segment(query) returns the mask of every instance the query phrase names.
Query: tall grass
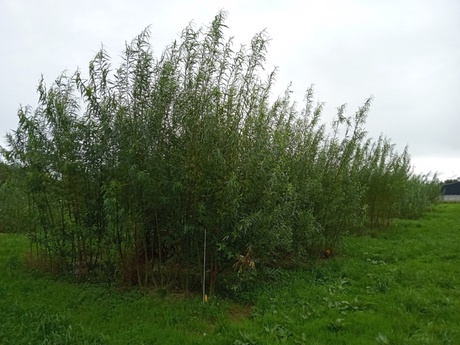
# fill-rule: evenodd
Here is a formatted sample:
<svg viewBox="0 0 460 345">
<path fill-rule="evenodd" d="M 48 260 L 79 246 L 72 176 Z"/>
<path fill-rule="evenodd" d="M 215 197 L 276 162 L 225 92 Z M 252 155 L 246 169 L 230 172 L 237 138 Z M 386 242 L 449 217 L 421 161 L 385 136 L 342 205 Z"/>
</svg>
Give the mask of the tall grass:
<svg viewBox="0 0 460 345">
<path fill-rule="evenodd" d="M 225 12 L 220 12 L 208 28 L 186 27 L 179 38 L 157 58 L 152 53 L 147 29 L 126 46 L 120 67 L 112 69 L 107 51 L 101 49 L 90 63 L 87 79 L 79 70 L 71 75 L 63 74 L 48 88 L 42 79 L 39 86 L 39 105 L 33 112 L 31 108 L 20 108 L 18 129 L 7 137 L 9 148 L 1 150 L 9 163 L 25 173 L 31 213 L 37 215 L 36 224 L 27 232 L 36 248 L 35 256 L 54 270 L 76 275 L 80 279 L 94 278 L 160 288 L 173 287 L 189 290 L 199 289 L 206 280 L 205 291 L 212 294 L 217 287 L 227 287 L 256 268 L 276 266 L 286 260 L 303 260 L 334 251 L 343 234 L 361 230 L 366 223 L 376 227 L 389 225 L 395 216 L 418 216 L 433 200 L 430 181 L 412 174 L 407 150 L 398 155 L 388 139 L 368 139 L 364 126 L 373 100 L 368 98 L 353 116 L 346 116 L 345 105 L 338 108 L 337 115 L 331 126 L 321 123 L 323 105 L 315 102 L 312 87 L 307 90 L 303 109 L 291 100 L 289 89 L 274 101 L 269 101 L 277 71 L 264 72 L 268 40 L 265 31 L 255 35 L 248 45 L 236 49 L 231 39 L 225 39 Z"/>
</svg>

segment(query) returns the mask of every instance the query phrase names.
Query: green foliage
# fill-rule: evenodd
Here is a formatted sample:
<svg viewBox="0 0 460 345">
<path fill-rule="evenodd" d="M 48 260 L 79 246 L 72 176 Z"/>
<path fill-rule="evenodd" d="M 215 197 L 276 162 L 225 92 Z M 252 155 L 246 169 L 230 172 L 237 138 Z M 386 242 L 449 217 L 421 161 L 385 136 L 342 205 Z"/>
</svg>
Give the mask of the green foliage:
<svg viewBox="0 0 460 345">
<path fill-rule="evenodd" d="M 67 319 L 61 315 L 49 313 L 42 311 L 28 311 L 22 310 L 15 304 L 10 306 L 5 306 L 6 321 L 2 326 L 2 333 L 0 337 L 2 344 L 52 344 L 101 345 L 106 343 L 101 337 L 94 337 L 85 335 L 80 325 L 74 325 Z M 15 334 L 13 341 L 8 336 Z M 20 314 L 20 323 L 16 322 Z"/>
<path fill-rule="evenodd" d="M 407 182 L 404 189 L 404 193 L 402 198 L 398 205 L 398 217 L 403 218 L 415 219 L 422 216 L 424 212 L 431 208 L 435 203 L 439 201 L 439 182 L 434 174 L 430 179 L 430 175 L 412 175 Z"/>
<path fill-rule="evenodd" d="M 320 122 L 324 105 L 315 103 L 312 88 L 307 89 L 304 108 L 300 112 L 290 98 L 290 89 L 271 104 L 270 95 L 275 78 L 275 70 L 262 79 L 268 38 L 264 32 L 255 35 L 248 46 L 235 49 L 231 39 L 225 40 L 225 13 L 221 11 L 207 29 L 186 27 L 178 41 L 169 46 L 158 59 L 153 56 L 147 29 L 126 46 L 120 67 L 112 69 L 107 52 L 102 48 L 89 65 L 89 75 L 86 79 L 79 70 L 71 76 L 63 74 L 48 88 L 42 79 L 39 85 L 39 105 L 35 111 L 25 108 L 19 110 L 19 128 L 7 137 L 9 149 L 2 151 L 7 160 L 25 172 L 24 182 L 30 202 L 30 214 L 36 215 L 29 232 L 38 260 L 55 271 L 74 275 L 79 279 L 118 281 L 131 285 L 197 290 L 205 279 L 209 283 L 205 288 L 211 295 L 219 284 L 240 286 L 242 272 L 255 269 L 276 267 L 285 261 L 303 262 L 311 257 L 334 252 L 344 233 L 361 230 L 366 223 L 376 227 L 387 226 L 398 215 L 417 216 L 433 199 L 425 196 L 425 179 L 411 176 L 408 152 L 398 155 L 386 138 L 375 142 L 366 138 L 365 123 L 372 101 L 368 98 L 353 116 L 345 116 L 345 105 L 340 107 L 330 129 Z"/>
<path fill-rule="evenodd" d="M 31 210 L 26 186 L 24 182 L 24 172 L 20 169 L 16 167 L 10 166 L 0 161 L 0 233 L 19 233 L 17 232 L 25 233 L 31 228 L 34 220 L 34 216 Z"/>
</svg>

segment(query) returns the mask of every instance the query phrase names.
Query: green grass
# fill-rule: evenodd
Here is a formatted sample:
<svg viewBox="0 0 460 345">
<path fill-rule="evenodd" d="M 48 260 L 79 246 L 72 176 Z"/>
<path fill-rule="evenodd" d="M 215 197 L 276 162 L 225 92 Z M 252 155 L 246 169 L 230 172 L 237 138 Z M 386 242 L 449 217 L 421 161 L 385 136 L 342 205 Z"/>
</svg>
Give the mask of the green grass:
<svg viewBox="0 0 460 345">
<path fill-rule="evenodd" d="M 22 261 L 28 247 L 26 239 L 18 235 L 0 234 L 0 344 L 329 344 L 460 344 L 460 204 L 441 204 L 423 218 L 415 221 L 398 221 L 391 230 L 370 232 L 365 236 L 346 238 L 341 251 L 332 259 L 322 261 L 308 269 L 282 272 L 275 284 L 256 287 L 240 298 L 251 304 L 251 308 L 227 300 L 215 299 L 204 305 L 199 298 L 187 298 L 171 295 L 161 297 L 154 293 L 124 292 L 110 286 L 78 285 L 28 270 Z"/>
</svg>

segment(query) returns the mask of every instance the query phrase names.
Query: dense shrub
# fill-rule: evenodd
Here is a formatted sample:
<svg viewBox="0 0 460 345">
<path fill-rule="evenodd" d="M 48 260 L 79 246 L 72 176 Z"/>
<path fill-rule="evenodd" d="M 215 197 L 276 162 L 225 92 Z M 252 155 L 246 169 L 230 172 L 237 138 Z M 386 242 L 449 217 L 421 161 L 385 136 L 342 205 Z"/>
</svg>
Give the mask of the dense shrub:
<svg viewBox="0 0 460 345">
<path fill-rule="evenodd" d="M 214 292 L 218 276 L 234 270 L 242 274 L 260 266 L 275 266 L 286 260 L 299 260 L 333 250 L 344 233 L 357 230 L 368 224 L 375 226 L 388 225 L 393 217 L 406 213 L 411 215 L 431 200 L 424 197 L 426 181 L 411 175 L 409 154 L 398 155 L 388 140 L 381 138 L 375 142 L 366 137 L 365 124 L 371 103 L 368 98 L 352 117 L 345 116 L 345 106 L 341 106 L 331 128 L 321 123 L 323 105 L 314 102 L 312 87 L 307 90 L 304 109 L 298 110 L 289 89 L 273 103 L 269 99 L 276 71 L 263 78 L 267 39 L 265 32 L 255 35 L 248 47 L 236 48 L 223 34 L 225 14 L 220 12 L 207 30 L 186 27 L 178 42 L 174 42 L 158 59 L 153 56 L 149 42 L 149 31 L 144 31 L 125 48 L 122 65 L 112 70 L 107 52 L 103 48 L 89 64 L 89 77 L 85 79 L 79 71 L 72 75 L 63 74 L 48 89 L 42 79 L 39 88 L 39 107 L 34 111 L 27 107 L 20 110 L 18 130 L 8 136 L 9 149 L 3 152 L 7 159 L 27 171 L 26 182 L 32 205 L 38 216 L 36 226 L 30 230 L 31 239 L 38 246 L 37 255 L 54 267 L 81 276 L 102 276 L 132 284 L 179 287 L 185 289 L 197 289 L 206 277 L 206 291 Z"/>
</svg>

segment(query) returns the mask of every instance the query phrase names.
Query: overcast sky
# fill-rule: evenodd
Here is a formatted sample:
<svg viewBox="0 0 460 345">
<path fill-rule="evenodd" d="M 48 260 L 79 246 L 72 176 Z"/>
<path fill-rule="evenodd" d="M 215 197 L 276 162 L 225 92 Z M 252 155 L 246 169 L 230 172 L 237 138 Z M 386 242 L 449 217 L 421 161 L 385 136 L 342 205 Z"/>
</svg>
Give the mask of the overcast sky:
<svg viewBox="0 0 460 345">
<path fill-rule="evenodd" d="M 208 25 L 221 8 L 228 12 L 228 34 L 235 37 L 236 42 L 247 44 L 254 34 L 266 28 L 271 40 L 268 53 L 267 68 L 279 67 L 275 92 L 281 94 L 291 80 L 294 98 L 301 103 L 306 89 L 310 84 L 315 84 L 315 99 L 326 103 L 325 122 L 334 115 L 338 106 L 347 102 L 348 115 L 353 114 L 366 98 L 372 95 L 374 99 L 367 126 L 369 135 L 376 138 L 382 133 L 391 139 L 400 152 L 407 144 L 417 173 L 439 172 L 440 179 L 460 177 L 460 1 L 456 0 L 314 0 L 295 1 L 247 0 L 243 1 L 203 0 L 196 1 L 184 0 L 96 0 L 63 1 L 59 0 L 0 0 L 0 144 L 5 145 L 4 134 L 17 127 L 17 111 L 20 105 L 30 105 L 35 108 L 39 97 L 35 91 L 42 73 L 48 86 L 64 70 L 86 69 L 90 60 L 103 43 L 116 64 L 126 41 L 130 41 L 146 27 L 150 25 L 152 46 L 156 56 L 160 55 L 166 45 L 170 44 L 192 20 L 197 27 Z"/>
</svg>

